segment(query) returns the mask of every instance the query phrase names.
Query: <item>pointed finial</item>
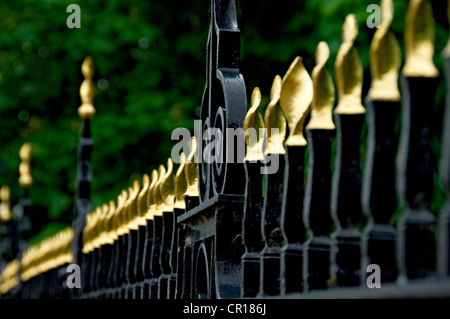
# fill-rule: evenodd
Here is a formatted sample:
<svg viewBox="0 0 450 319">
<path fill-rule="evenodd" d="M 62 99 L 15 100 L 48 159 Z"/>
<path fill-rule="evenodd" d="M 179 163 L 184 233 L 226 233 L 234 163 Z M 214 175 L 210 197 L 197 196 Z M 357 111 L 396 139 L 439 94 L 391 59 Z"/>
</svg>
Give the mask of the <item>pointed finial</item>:
<svg viewBox="0 0 450 319">
<path fill-rule="evenodd" d="M 151 177 L 151 181 L 148 192 L 147 197 L 147 206 L 148 208 L 145 217 L 146 219 L 150 220 L 153 218 L 153 214 L 156 206 L 154 198 L 154 189 L 159 178 L 158 171 L 159 170 L 153 169 L 152 172 Z"/>
<path fill-rule="evenodd" d="M 265 132 L 264 120 L 258 110 L 261 100 L 261 94 L 260 90 L 257 86 L 253 91 L 251 97 L 251 106 L 246 115 L 244 122 L 245 139 L 247 146 L 245 161 L 252 161 L 264 160 L 263 147 Z"/>
<path fill-rule="evenodd" d="M 187 189 L 185 195 L 192 197 L 199 197 L 199 182 L 198 171 L 197 148 L 198 146 L 196 136 L 191 137 L 190 149 L 190 153 L 186 160 L 185 169 L 185 173 L 187 185 Z"/>
<path fill-rule="evenodd" d="M 358 34 L 358 27 L 356 17 L 354 14 L 348 14 L 345 20 L 342 29 L 342 43 L 337 54 L 335 65 L 335 77 L 339 100 L 335 112 L 342 114 L 358 114 L 365 113 L 365 110 L 361 103 L 362 86 L 363 76 L 363 68 L 357 52 L 354 46 L 354 42 Z"/>
<path fill-rule="evenodd" d="M 282 81 L 279 103 L 288 124 L 289 130 L 289 135 L 286 141 L 286 145 L 295 146 L 293 145 L 303 146 L 307 144 L 307 142 L 303 135 L 304 122 L 309 112 L 313 96 L 313 84 L 311 79 L 303 64 L 301 57 L 296 57 L 290 66 Z"/>
<path fill-rule="evenodd" d="M 82 105 L 78 109 L 78 114 L 82 120 L 88 119 L 92 119 L 95 114 L 95 109 L 93 105 L 94 100 L 95 96 L 95 90 L 92 78 L 94 74 L 94 65 L 93 60 L 89 55 L 82 64 L 81 70 L 85 78 L 80 87 L 80 94 Z"/>
<path fill-rule="evenodd" d="M 143 186 L 138 196 L 138 214 L 140 217 L 144 217 L 146 212 L 147 212 L 147 198 L 148 192 L 150 185 L 150 178 L 148 174 L 143 174 L 142 180 L 142 184 Z"/>
<path fill-rule="evenodd" d="M 31 144 L 27 142 L 22 145 L 22 146 L 19 153 L 21 160 L 21 162 L 19 168 L 20 177 L 19 178 L 19 183 L 20 187 L 25 189 L 31 186 L 31 185 L 33 181 L 31 174 Z"/>
<path fill-rule="evenodd" d="M 160 187 L 160 189 L 162 200 L 162 212 L 168 212 L 172 211 L 174 206 L 175 200 L 175 182 L 173 174 L 173 162 L 171 158 L 168 158 L 167 163 L 167 169 Z"/>
<path fill-rule="evenodd" d="M 162 216 L 163 210 L 163 199 L 161 195 L 161 185 L 163 182 L 165 177 L 166 171 L 165 167 L 161 164 L 158 168 L 158 175 L 159 177 L 154 187 L 153 192 L 153 198 L 155 206 L 153 213 L 153 216 Z"/>
<path fill-rule="evenodd" d="M 280 76 L 276 75 L 273 81 L 270 94 L 270 101 L 265 111 L 264 118 L 264 124 L 267 130 L 267 144 L 265 152 L 267 154 L 285 154 L 285 150 L 283 144 L 286 133 L 286 121 L 279 103 L 281 88 L 281 83 L 282 81 Z"/>
<path fill-rule="evenodd" d="M 5 185 L 3 185 L 0 189 L 0 221 L 5 222 L 9 221 L 10 220 L 12 215 L 10 205 L 10 190 L 9 186 Z"/>
<path fill-rule="evenodd" d="M 175 201 L 174 208 L 182 209 L 186 209 L 186 205 L 183 196 L 185 193 L 187 189 L 187 182 L 185 172 L 186 157 L 184 152 L 183 151 L 180 155 L 180 163 L 175 176 Z"/>
<path fill-rule="evenodd" d="M 405 34 L 404 38 L 405 44 L 405 63 L 402 72 L 405 76 L 410 76 L 437 77 L 439 73 L 433 62 L 435 33 L 434 26 L 434 22 L 431 4 L 428 0 L 410 0 L 407 11 L 406 17 Z"/>
<path fill-rule="evenodd" d="M 398 75 L 401 65 L 401 58 L 400 47 L 393 33 L 389 30 L 393 17 L 393 13 L 394 9 L 392 0 L 381 0 L 381 23 L 379 27 L 376 31 L 372 40 L 370 48 L 370 67 L 372 78 L 371 87 L 369 91 L 369 97 L 373 100 L 381 100 L 400 101 L 400 93 L 398 87 Z"/>
<path fill-rule="evenodd" d="M 332 117 L 332 111 L 335 101 L 335 88 L 331 76 L 325 67 L 330 55 L 329 47 L 326 42 L 322 41 L 318 45 L 316 49 L 316 65 L 312 71 L 313 91 L 313 97 L 311 107 L 311 115 L 310 120 L 307 126 L 308 129 L 326 129 L 331 130 L 335 129 Z"/>
</svg>

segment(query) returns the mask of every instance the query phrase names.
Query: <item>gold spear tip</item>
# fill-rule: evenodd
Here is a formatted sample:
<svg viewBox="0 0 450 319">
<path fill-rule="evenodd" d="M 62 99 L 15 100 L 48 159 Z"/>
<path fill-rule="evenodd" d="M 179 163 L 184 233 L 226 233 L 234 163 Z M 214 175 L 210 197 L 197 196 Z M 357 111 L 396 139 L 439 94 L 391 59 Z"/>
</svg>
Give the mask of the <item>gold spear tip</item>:
<svg viewBox="0 0 450 319">
<path fill-rule="evenodd" d="M 286 120 L 282 110 L 279 103 L 281 88 L 282 78 L 278 75 L 276 75 L 273 81 L 271 89 L 270 97 L 270 101 L 265 111 L 264 116 L 264 124 L 267 130 L 267 146 L 265 150 L 265 154 L 285 154 L 285 150 L 283 144 L 286 133 Z"/>
<path fill-rule="evenodd" d="M 313 91 L 313 98 L 311 108 L 311 115 L 310 120 L 307 126 L 308 129 L 326 129 L 331 130 L 335 129 L 332 117 L 332 111 L 335 101 L 335 88 L 331 77 L 325 66 L 329 58 L 330 54 L 329 48 L 326 42 L 322 41 L 318 45 L 316 49 L 316 65 L 312 71 Z"/>
<path fill-rule="evenodd" d="M 82 105 L 78 109 L 78 114 L 82 120 L 88 119 L 92 119 L 95 114 L 95 109 L 93 103 L 95 96 L 95 91 L 92 78 L 94 74 L 94 66 L 93 59 L 89 56 L 85 58 L 82 64 L 81 70 L 85 78 L 80 87 L 80 94 Z"/>
<path fill-rule="evenodd" d="M 10 204 L 10 189 L 8 185 L 3 185 L 0 189 L 0 219 L 2 222 L 6 222 L 10 220 L 12 215 L 11 213 Z"/>
<path fill-rule="evenodd" d="M 433 62 L 435 33 L 433 16 L 431 4 L 428 0 L 411 0 L 408 5 L 406 17 L 405 34 L 404 38 L 406 55 L 405 62 L 402 72 L 405 76 L 418 77 L 436 77 L 440 74 Z"/>
<path fill-rule="evenodd" d="M 22 145 L 22 146 L 19 152 L 19 155 L 21 159 L 21 162 L 19 166 L 19 174 L 20 172 L 19 183 L 20 187 L 25 188 L 26 188 L 30 187 L 33 182 L 33 180 L 31 174 L 31 152 L 32 150 L 31 145 L 28 141 Z"/>
<path fill-rule="evenodd" d="M 190 153 L 187 158 L 185 166 L 185 173 L 187 185 L 187 189 L 185 195 L 193 197 L 199 197 L 199 180 L 198 175 L 197 150 L 197 146 L 198 148 L 197 140 L 194 135 L 191 139 L 190 149 Z"/>
<path fill-rule="evenodd" d="M 185 202 L 183 196 L 187 189 L 187 184 L 185 172 L 186 157 L 184 152 L 183 151 L 180 155 L 180 163 L 175 175 L 175 203 L 174 208 L 185 209 L 186 207 Z"/>
<path fill-rule="evenodd" d="M 245 159 L 247 161 L 256 161 L 264 159 L 263 151 L 264 133 L 264 121 L 261 115 L 258 110 L 261 102 L 261 93 L 259 88 L 255 87 L 252 93 L 251 98 L 251 106 L 247 113 L 245 118 L 243 127 L 245 132 L 245 140 L 247 145 L 247 149 Z"/>
</svg>

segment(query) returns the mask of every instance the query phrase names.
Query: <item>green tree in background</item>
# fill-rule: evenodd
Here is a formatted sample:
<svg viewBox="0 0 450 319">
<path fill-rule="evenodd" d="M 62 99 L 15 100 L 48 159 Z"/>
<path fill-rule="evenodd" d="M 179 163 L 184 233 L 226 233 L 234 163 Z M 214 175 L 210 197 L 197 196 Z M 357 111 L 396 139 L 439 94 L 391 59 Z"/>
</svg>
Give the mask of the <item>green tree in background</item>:
<svg viewBox="0 0 450 319">
<path fill-rule="evenodd" d="M 92 56 L 95 64 L 96 114 L 92 122 L 92 133 L 95 143 L 92 158 L 93 179 L 91 200 L 93 208 L 114 198 L 134 180 L 165 162 L 175 141 L 171 141 L 171 131 L 179 126 L 193 129 L 194 119 L 198 118 L 200 102 L 205 82 L 205 65 L 206 43 L 209 24 L 209 1 L 86 0 L 82 1 L 54 0 L 17 0 L 1 2 L 0 8 L 0 184 L 11 186 L 12 203 L 17 202 L 19 195 L 18 176 L 19 150 L 24 142 L 31 142 L 33 149 L 32 173 L 34 182 L 29 191 L 33 206 L 31 238 L 33 242 L 71 224 L 75 186 L 77 151 L 80 122 L 76 111 L 80 104 L 79 90 L 83 77 L 80 68 L 85 56 Z M 375 31 L 366 26 L 367 8 L 374 0 L 317 0 L 273 1 L 240 0 L 238 4 L 241 35 L 241 71 L 246 81 L 248 97 L 255 86 L 260 87 L 263 95 L 263 106 L 267 104 L 271 83 L 276 74 L 283 76 L 292 61 L 297 55 L 301 56 L 308 71 L 314 67 L 314 55 L 317 44 L 321 41 L 329 43 L 331 54 L 328 68 L 333 75 L 333 63 L 341 41 L 341 27 L 346 15 L 355 13 L 361 28 L 356 44 L 365 72 L 363 96 L 367 93 L 370 82 L 368 63 L 370 42 Z M 448 38 L 448 24 L 446 14 L 446 1 L 434 0 L 432 4 L 436 22 L 435 63 L 443 74 L 440 54 Z M 403 35 L 407 1 L 395 1 L 395 16 L 392 28 L 403 50 Z M 441 80 L 436 103 L 436 151 L 439 152 L 443 104 L 445 89 Z M 67 6 L 75 2 L 81 7 L 81 28 L 69 29 L 66 24 Z"/>
</svg>

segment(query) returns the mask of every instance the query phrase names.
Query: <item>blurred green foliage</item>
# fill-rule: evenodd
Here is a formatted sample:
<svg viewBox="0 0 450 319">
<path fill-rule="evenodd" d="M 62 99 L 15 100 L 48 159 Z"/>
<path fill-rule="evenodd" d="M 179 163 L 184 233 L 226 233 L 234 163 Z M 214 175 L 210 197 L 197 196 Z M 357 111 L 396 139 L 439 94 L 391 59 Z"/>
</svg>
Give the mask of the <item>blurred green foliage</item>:
<svg viewBox="0 0 450 319">
<path fill-rule="evenodd" d="M 83 79 L 80 69 L 83 59 L 90 54 L 95 62 L 96 114 L 92 122 L 92 132 L 95 144 L 92 159 L 93 179 L 91 200 L 94 207 L 117 197 L 120 191 L 167 159 L 175 142 L 170 140 L 172 129 L 179 127 L 193 128 L 193 120 L 198 118 L 200 102 L 205 82 L 205 64 L 206 42 L 209 25 L 209 1 L 115 0 L 16 0 L 1 2 L 0 10 L 0 185 L 7 184 L 12 188 L 12 204 L 16 203 L 19 197 L 18 174 L 20 146 L 28 140 L 33 148 L 32 174 L 34 179 L 30 192 L 34 212 L 30 217 L 32 226 L 29 236 L 33 242 L 71 224 L 75 186 L 78 138 L 80 123 L 77 113 L 80 104 L 79 87 Z M 256 85 L 262 90 L 263 105 L 267 105 L 270 88 L 275 74 L 283 76 L 296 55 L 301 56 L 308 71 L 314 67 L 315 48 L 320 41 L 327 41 L 331 51 L 329 70 L 333 75 L 333 63 L 341 41 L 341 27 L 346 15 L 352 13 L 356 14 L 360 28 L 356 44 L 365 71 L 363 97 L 367 92 L 370 82 L 368 63 L 370 42 L 375 30 L 367 27 L 366 20 L 370 14 L 366 9 L 374 0 L 317 0 L 273 1 L 240 0 L 238 4 L 239 24 L 241 31 L 241 71 L 246 81 L 248 97 Z M 432 0 L 436 24 L 436 47 L 435 62 L 443 75 L 440 53 L 445 45 L 448 37 L 448 23 L 446 15 L 446 1 Z M 392 28 L 401 46 L 404 58 L 403 37 L 407 1 L 395 1 L 395 16 Z M 436 102 L 436 151 L 439 156 L 443 103 L 445 88 L 442 80 Z M 77 2 L 81 8 L 81 29 L 70 29 L 66 26 L 67 6 Z M 443 192 L 437 192 L 437 204 L 442 202 Z"/>
</svg>

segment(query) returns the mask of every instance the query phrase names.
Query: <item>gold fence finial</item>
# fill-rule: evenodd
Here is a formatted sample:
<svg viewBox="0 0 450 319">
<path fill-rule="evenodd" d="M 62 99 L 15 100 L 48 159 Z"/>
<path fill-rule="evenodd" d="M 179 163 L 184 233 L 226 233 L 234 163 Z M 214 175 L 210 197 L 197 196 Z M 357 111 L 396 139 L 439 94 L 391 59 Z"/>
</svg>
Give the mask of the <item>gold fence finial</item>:
<svg viewBox="0 0 450 319">
<path fill-rule="evenodd" d="M 335 112 L 341 114 L 358 114 L 365 113 L 365 109 L 361 103 L 362 86 L 363 78 L 363 68 L 357 52 L 354 46 L 354 42 L 358 34 L 358 26 L 355 14 L 348 14 L 345 20 L 342 29 L 342 43 L 338 51 L 335 63 L 335 77 L 339 100 Z"/>
<path fill-rule="evenodd" d="M 163 210 L 163 200 L 161 192 L 161 185 L 163 182 L 165 177 L 166 171 L 166 167 L 165 169 L 164 165 L 160 164 L 158 168 L 158 179 L 154 187 L 153 192 L 153 198 L 155 206 L 153 213 L 153 216 L 162 216 Z"/>
<path fill-rule="evenodd" d="M 295 146 L 305 146 L 307 142 L 303 135 L 304 122 L 309 112 L 313 96 L 313 84 L 311 79 L 303 64 L 301 57 L 297 56 L 291 64 L 282 81 L 279 103 L 286 119 L 289 129 L 289 135 L 285 143 L 286 145 Z"/>
<path fill-rule="evenodd" d="M 160 189 L 162 201 L 162 212 L 168 212 L 172 211 L 174 206 L 175 200 L 175 182 L 173 172 L 173 166 L 174 166 L 172 158 L 168 158 L 167 163 L 167 169 L 161 184 Z"/>
<path fill-rule="evenodd" d="M 245 160 L 248 161 L 256 161 L 264 159 L 263 151 L 264 135 L 264 121 L 261 115 L 258 110 L 261 102 L 261 93 L 259 88 L 255 87 L 252 93 L 251 98 L 251 106 L 246 115 L 243 126 L 245 134 L 245 139 L 247 146 Z"/>
<path fill-rule="evenodd" d="M 153 169 L 151 175 L 151 181 L 147 195 L 147 206 L 148 208 L 145 217 L 146 219 L 150 220 L 153 218 L 153 214 L 156 206 L 154 196 L 154 189 L 158 180 L 159 180 L 158 170 L 157 169 Z"/>
<path fill-rule="evenodd" d="M 326 42 L 321 41 L 316 48 L 316 65 L 312 71 L 313 91 L 313 97 L 311 107 L 311 115 L 310 120 L 307 126 L 310 129 L 326 129 L 330 130 L 335 129 L 332 117 L 332 111 L 335 101 L 335 88 L 331 76 L 325 67 L 330 55 L 329 47 Z"/>
<path fill-rule="evenodd" d="M 286 121 L 279 103 L 281 88 L 281 83 L 282 81 L 280 76 L 276 75 L 273 81 L 270 94 L 270 101 L 265 111 L 264 116 L 264 124 L 266 128 L 267 141 L 267 145 L 265 151 L 266 154 L 285 154 L 285 150 L 283 144 L 286 133 Z"/>
<path fill-rule="evenodd" d="M 372 40 L 370 48 L 370 67 L 372 79 L 371 86 L 369 92 L 369 97 L 373 100 L 381 100 L 400 101 L 400 93 L 398 87 L 398 75 L 401 65 L 401 55 L 399 45 L 394 35 L 389 29 L 393 19 L 394 9 L 392 0 L 381 0 L 381 23 L 379 27 L 376 31 Z"/>
<path fill-rule="evenodd" d="M 175 201 L 174 208 L 183 209 L 187 208 L 183 197 L 187 189 L 187 182 L 185 172 L 186 157 L 184 152 L 183 151 L 180 155 L 180 163 L 175 175 Z"/>
<path fill-rule="evenodd" d="M 405 76 L 437 77 L 439 73 L 433 62 L 435 33 L 434 26 L 434 22 L 431 4 L 428 0 L 411 0 L 408 5 L 406 17 L 405 32 L 404 38 L 405 44 L 405 63 L 402 72 Z"/>
<path fill-rule="evenodd" d="M 185 169 L 185 173 L 187 184 L 187 189 L 185 195 L 193 197 L 199 197 L 199 185 L 198 168 L 197 151 L 198 145 L 197 140 L 195 136 L 191 137 L 190 149 L 190 153 L 186 160 Z"/>
<path fill-rule="evenodd" d="M 95 96 L 95 90 L 93 82 L 94 69 L 94 65 L 93 60 L 89 55 L 82 63 L 81 70 L 85 78 L 80 87 L 80 94 L 82 105 L 78 109 L 78 114 L 82 120 L 88 119 L 92 119 L 95 114 L 95 109 L 93 105 L 94 100 Z"/>
<path fill-rule="evenodd" d="M 10 205 L 10 190 L 9 186 L 5 185 L 3 185 L 0 189 L 0 221 L 2 222 L 6 222 L 10 220 L 12 216 Z"/>
<path fill-rule="evenodd" d="M 143 174 L 142 181 L 142 188 L 138 196 L 138 214 L 140 217 L 144 217 L 147 211 L 147 200 L 148 192 L 150 185 L 150 178 L 148 174 Z"/>
<path fill-rule="evenodd" d="M 30 187 L 33 181 L 31 173 L 31 145 L 28 141 L 22 145 L 22 146 L 19 153 L 21 160 L 20 167 L 19 165 L 19 170 L 20 176 L 18 181 L 21 188 L 26 188 Z"/>
</svg>

